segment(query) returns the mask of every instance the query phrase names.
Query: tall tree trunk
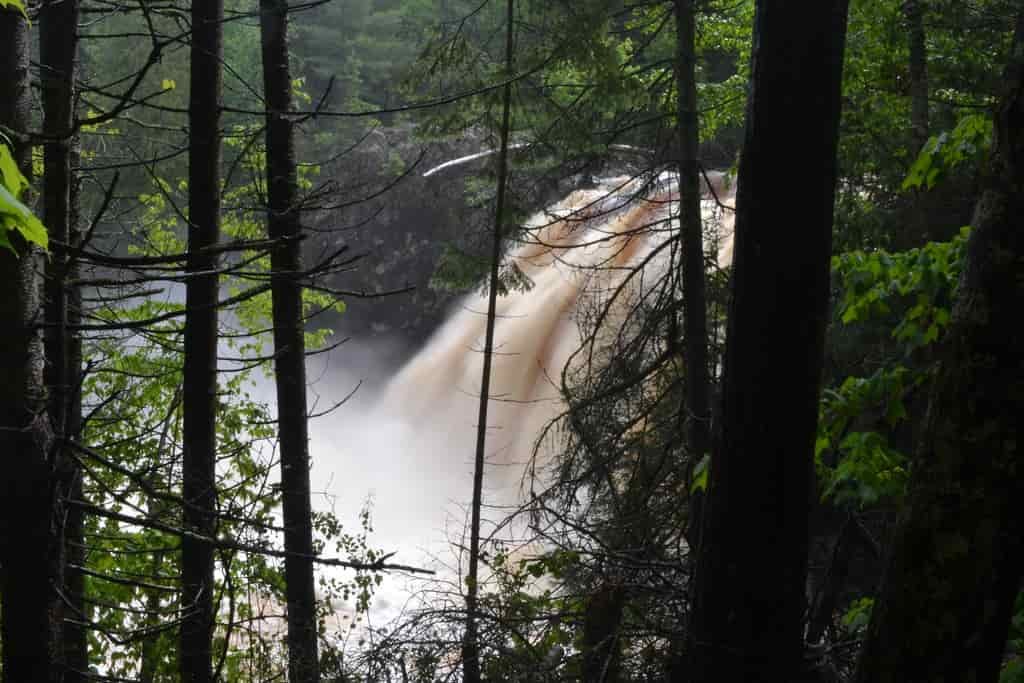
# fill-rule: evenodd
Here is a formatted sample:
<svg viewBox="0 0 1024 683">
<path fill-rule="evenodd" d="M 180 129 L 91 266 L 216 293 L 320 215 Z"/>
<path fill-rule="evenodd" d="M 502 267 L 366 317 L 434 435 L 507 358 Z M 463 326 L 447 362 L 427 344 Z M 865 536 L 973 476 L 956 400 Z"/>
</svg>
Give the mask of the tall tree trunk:
<svg viewBox="0 0 1024 683">
<path fill-rule="evenodd" d="M 481 678 L 478 635 L 479 555 L 482 495 L 489 396 L 501 254 L 505 213 L 511 109 L 512 85 L 510 80 L 504 85 L 502 97 L 502 117 L 500 134 L 494 228 L 489 278 L 488 305 L 474 464 L 473 494 L 471 508 L 470 542 L 467 574 L 465 631 L 462 644 L 463 683 L 480 683 Z M 514 39 L 514 0 L 506 0 L 506 78 L 511 79 L 513 71 Z"/>
<path fill-rule="evenodd" d="M 69 566 L 85 566 L 86 557 L 84 531 L 85 512 L 76 506 L 68 506 L 64 530 L 65 548 L 65 578 L 66 594 L 73 607 L 71 617 L 77 620 L 88 619 L 91 611 L 85 600 L 85 580 L 82 572 Z M 68 395 L 68 408 L 65 418 L 65 439 L 80 441 L 83 424 L 81 384 L 83 376 L 83 350 L 80 333 L 74 333 L 69 337 L 67 350 L 70 385 Z M 66 624 L 64 637 L 65 664 L 68 671 L 65 683 L 88 680 L 77 672 L 88 672 L 87 629 L 75 624 Z M 78 140 L 72 142 L 71 235 L 70 249 L 76 249 L 81 243 L 79 202 L 80 190 Z M 85 501 L 83 474 L 76 461 L 72 461 L 66 475 L 68 479 L 67 495 L 70 500 Z M 81 323 L 82 302 L 81 287 L 75 286 L 68 291 L 67 321 L 71 330 Z M 78 278 L 77 264 L 70 261 L 67 272 L 69 279 Z"/>
<path fill-rule="evenodd" d="M 46 270 L 46 382 L 48 393 L 48 410 L 55 438 L 64 439 L 72 383 L 78 378 L 71 376 L 69 361 L 68 301 L 66 280 L 71 232 L 71 163 L 73 88 L 77 42 L 77 0 L 46 0 L 40 10 L 40 78 L 42 86 L 43 122 L 44 135 L 43 216 L 50 240 L 50 255 Z"/>
<path fill-rule="evenodd" d="M 925 0 L 906 0 L 903 6 L 903 10 L 907 23 L 909 47 L 909 80 L 911 104 L 911 124 L 913 145 L 912 155 L 916 155 L 928 140 L 929 134 L 929 119 L 927 57 L 926 39 L 924 21 Z"/>
<path fill-rule="evenodd" d="M 153 633 L 144 637 L 141 647 L 138 683 L 155 683 L 159 665 L 159 649 L 160 633 Z M 159 618 L 158 614 L 161 608 L 160 595 L 157 591 L 150 591 L 146 597 L 145 602 L 147 614 L 143 618 L 143 628 L 152 629 L 159 625 Z M 158 550 L 153 555 L 150 574 L 155 577 L 159 574 L 164 562 L 164 552 Z"/>
<path fill-rule="evenodd" d="M 611 683 L 619 680 L 621 668 L 621 647 L 619 635 L 627 595 L 624 588 L 613 581 L 608 581 L 601 584 L 595 593 L 587 597 L 582 628 L 581 659 L 582 680 L 591 683 Z"/>
<path fill-rule="evenodd" d="M 997 681 L 1014 603 L 1024 572 L 1024 472 L 1021 468 L 1021 416 L 1024 412 L 1024 339 L 1017 320 L 1024 293 L 1024 12 L 1018 18 L 1010 60 L 1004 79 L 1007 88 L 995 118 L 995 141 L 984 191 L 976 207 L 951 323 L 941 350 L 939 367 L 932 384 L 924 434 L 913 465 L 907 513 L 894 540 L 881 594 L 876 603 L 855 680 L 876 683 L 895 681 Z"/>
<path fill-rule="evenodd" d="M 690 459 L 694 463 L 710 451 L 710 402 L 709 393 L 705 269 L 701 207 L 699 148 L 699 130 L 696 83 L 695 0 L 675 0 L 677 36 L 676 73 L 678 94 L 677 113 L 680 156 L 679 173 L 682 256 L 684 350 L 686 436 Z M 699 504 L 696 499 L 691 501 L 690 520 L 688 524 L 688 537 L 693 544 L 699 527 Z"/>
<path fill-rule="evenodd" d="M 288 41 L 288 6 L 286 0 L 260 0 L 264 89 L 267 107 L 266 132 L 269 236 L 278 241 L 271 254 L 273 317 L 278 420 L 280 451 L 285 550 L 306 557 L 290 556 L 285 560 L 289 662 L 289 680 L 293 683 L 316 683 L 319 679 L 316 603 L 312 560 L 306 559 L 313 554 L 310 490 L 304 332 L 301 275 L 302 263 L 299 238 L 301 234 L 293 128 L 285 113 L 291 108 L 291 87 Z"/>
<path fill-rule="evenodd" d="M 929 139 L 929 96 L 926 37 L 924 23 L 926 0 L 905 0 L 902 9 L 906 25 L 909 57 L 908 64 L 910 107 L 910 152 L 908 165 L 914 161 Z M 942 202 L 938 194 L 914 190 L 908 197 L 907 215 L 905 221 L 905 229 L 894 235 L 893 248 L 904 249 L 920 246 L 935 237 L 936 212 L 941 210 Z"/>
<path fill-rule="evenodd" d="M 208 537 L 215 534 L 215 486 L 217 382 L 217 313 L 218 277 L 210 271 L 217 269 L 218 257 L 198 251 L 217 243 L 220 229 L 221 94 L 223 0 L 206 0 L 191 4 L 192 30 L 189 117 L 189 213 L 187 270 L 191 273 L 208 273 L 188 279 L 186 295 L 185 346 L 183 404 L 183 477 L 184 519 L 186 527 Z M 214 566 L 212 545 L 188 536 L 182 538 L 182 605 L 185 611 L 179 640 L 182 680 L 194 683 L 211 681 Z"/>
<path fill-rule="evenodd" d="M 80 381 L 81 346 L 76 333 L 70 332 L 69 327 L 79 315 L 74 309 L 80 298 L 69 283 L 74 277 L 75 266 L 68 256 L 78 236 L 72 221 L 78 216 L 72 202 L 77 198 L 72 160 L 75 141 L 73 130 L 79 11 L 79 0 L 47 0 L 41 7 L 39 17 L 40 51 L 40 78 L 42 86 L 43 126 L 47 141 L 44 148 L 43 217 L 49 236 L 51 254 L 47 262 L 45 315 L 46 383 L 48 394 L 48 412 L 55 437 L 62 444 L 77 437 L 81 422 Z M 64 651 L 67 670 L 65 681 L 83 681 L 87 665 L 86 630 L 80 625 L 86 610 L 83 595 L 84 583 L 80 571 L 65 568 L 65 594 L 71 605 L 64 633 Z M 82 510 L 71 506 L 67 512 L 64 534 L 67 564 L 81 565 L 84 556 Z M 71 498 L 81 499 L 81 473 L 65 447 L 61 445 L 56 456 Z"/>
<path fill-rule="evenodd" d="M 751 89 L 738 183 L 734 270 L 725 359 L 721 439 L 713 455 L 697 573 L 689 643 L 694 681 L 796 681 L 802 657 L 811 478 L 827 310 L 841 79 L 848 0 L 795 3 L 782 0 L 758 0 L 756 7 Z M 791 201 L 796 187 L 802 188 L 800 203 Z"/>
<path fill-rule="evenodd" d="M 63 552 L 60 531 L 62 501 L 51 452 L 52 434 L 48 421 L 44 383 L 44 349 L 40 326 L 42 314 L 38 273 L 42 267 L 38 251 L 11 234 L 17 254 L 0 248 L 0 368 L 0 601 L 2 606 L 3 681 L 59 681 L 63 673 L 61 640 L 63 615 L 58 589 L 62 586 Z M 31 175 L 31 158 L 27 135 L 30 124 L 29 38 L 27 20 L 12 9 L 0 9 L 0 126 L 13 145 L 14 158 L 26 176 Z"/>
</svg>

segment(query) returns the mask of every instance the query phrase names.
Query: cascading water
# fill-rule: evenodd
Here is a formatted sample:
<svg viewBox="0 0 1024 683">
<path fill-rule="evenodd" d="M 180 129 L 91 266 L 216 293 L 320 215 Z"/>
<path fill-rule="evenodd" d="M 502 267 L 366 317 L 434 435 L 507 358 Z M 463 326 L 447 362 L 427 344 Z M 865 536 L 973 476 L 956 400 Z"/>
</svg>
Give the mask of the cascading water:
<svg viewBox="0 0 1024 683">
<path fill-rule="evenodd" d="M 514 265 L 533 285 L 498 297 L 489 417 L 485 481 L 485 537 L 522 498 L 521 485 L 534 472 L 544 481 L 544 467 L 559 444 L 556 431 L 538 445 L 538 437 L 564 409 L 561 381 L 589 362 L 600 363 L 614 352 L 615 339 L 633 307 L 671 267 L 669 243 L 678 232 L 678 182 L 674 173 L 652 178 L 601 178 L 592 189 L 579 190 L 533 217 L 506 254 L 506 266 Z M 465 529 L 466 505 L 470 492 L 487 307 L 484 293 L 465 296 L 445 324 L 390 381 L 373 405 L 329 425 L 313 423 L 314 463 L 330 463 L 332 482 L 319 479 L 346 507 L 342 517 L 352 517 L 369 490 L 373 496 L 374 546 L 399 551 L 400 561 L 447 571 L 459 561 L 450 543 L 458 545 Z M 723 173 L 710 172 L 705 179 L 704 219 L 717 239 L 717 264 L 731 262 L 734 188 Z M 406 593 L 388 580 L 375 602 L 377 610 L 390 617 Z M 610 300 L 596 328 L 591 317 L 589 343 L 584 345 L 584 318 Z M 504 535 L 515 535 L 511 527 L 504 527 Z M 339 463 L 338 450 L 346 454 Z"/>
<path fill-rule="evenodd" d="M 542 462 L 548 449 L 535 444 L 545 425 L 561 412 L 563 405 L 560 389 L 563 371 L 582 361 L 584 354 L 575 354 L 582 342 L 578 316 L 584 303 L 613 299 L 594 343 L 599 355 L 625 317 L 625 311 L 668 266 L 668 250 L 663 248 L 677 227 L 678 196 L 676 175 L 667 173 L 650 182 L 643 179 L 613 178 L 600 180 L 596 188 L 577 191 L 532 218 L 506 258 L 533 283 L 526 291 L 513 291 L 498 299 L 487 450 L 490 455 L 487 483 L 493 494 L 492 503 L 513 504 L 524 467 L 537 453 Z M 486 323 L 486 295 L 468 295 L 448 321 L 391 382 L 379 407 L 415 430 L 419 443 L 432 441 L 463 461 L 472 451 L 483 358 L 483 339 Z M 732 260 L 732 204 L 735 194 L 722 173 L 709 173 L 709 197 L 703 201 L 704 219 L 715 223 L 718 240 L 717 264 L 726 265 Z"/>
</svg>

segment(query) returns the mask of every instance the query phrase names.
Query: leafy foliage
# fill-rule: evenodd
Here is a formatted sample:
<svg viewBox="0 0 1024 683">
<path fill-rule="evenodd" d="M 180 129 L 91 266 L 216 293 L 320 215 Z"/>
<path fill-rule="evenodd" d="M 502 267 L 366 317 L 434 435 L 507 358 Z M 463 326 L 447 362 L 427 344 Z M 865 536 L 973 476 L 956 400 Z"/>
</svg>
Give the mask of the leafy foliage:
<svg viewBox="0 0 1024 683">
<path fill-rule="evenodd" d="M 852 602 L 841 618 L 842 625 L 848 632 L 856 634 L 863 631 L 868 625 L 874 602 L 873 598 L 861 598 Z"/>
<path fill-rule="evenodd" d="M 892 434 L 909 419 L 907 403 L 929 378 L 930 366 L 914 360 L 939 340 L 950 321 L 950 309 L 969 231 L 966 227 L 956 239 L 947 243 L 933 243 L 895 255 L 883 251 L 846 253 L 833 259 L 833 269 L 841 291 L 835 313 L 841 326 L 871 325 L 882 321 L 891 326 L 890 337 L 897 344 L 898 354 L 867 376 L 850 376 L 823 392 L 815 452 L 824 498 L 861 508 L 884 503 L 901 503 L 908 480 L 908 455 L 892 445 Z"/>
<path fill-rule="evenodd" d="M 896 313 L 898 321 L 891 333 L 894 340 L 904 343 L 907 354 L 935 342 L 950 321 L 950 309 L 954 290 L 960 271 L 969 228 L 964 228 L 956 239 L 947 243 L 930 243 L 921 248 L 895 254 L 879 251 L 870 252 L 856 251 L 847 253 L 833 259 L 833 269 L 842 284 L 843 294 L 837 306 L 843 324 L 862 322 Z"/>
<path fill-rule="evenodd" d="M 902 189 L 932 189 L 952 172 L 966 165 L 977 167 L 989 150 L 992 134 L 992 123 L 989 116 L 982 114 L 972 114 L 962 118 L 953 130 L 930 138 L 912 165 L 902 185 Z"/>
<path fill-rule="evenodd" d="M 48 245 L 47 231 L 41 222 L 21 200 L 29 186 L 29 182 L 20 171 L 8 146 L 9 142 L 4 136 L 0 135 L 0 246 L 18 253 L 10 239 L 10 233 L 17 233 L 27 242 L 46 249 Z"/>
</svg>

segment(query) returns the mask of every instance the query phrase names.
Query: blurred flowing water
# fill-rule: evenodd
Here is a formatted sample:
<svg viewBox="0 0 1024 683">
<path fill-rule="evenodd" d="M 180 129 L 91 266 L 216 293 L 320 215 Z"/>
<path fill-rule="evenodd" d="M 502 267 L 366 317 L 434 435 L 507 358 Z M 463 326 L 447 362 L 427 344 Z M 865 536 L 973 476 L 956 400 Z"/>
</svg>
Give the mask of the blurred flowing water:
<svg viewBox="0 0 1024 683">
<path fill-rule="evenodd" d="M 484 535 L 492 533 L 532 486 L 542 486 L 560 441 L 558 430 L 545 428 L 563 412 L 562 382 L 613 351 L 615 338 L 633 308 L 672 266 L 668 241 L 678 233 L 678 185 L 676 175 L 667 173 L 655 178 L 609 178 L 597 180 L 594 188 L 578 190 L 532 217 L 506 254 L 504 270 L 517 269 L 516 280 L 527 284 L 498 298 L 486 451 Z M 448 578 L 458 573 L 458 547 L 464 534 L 471 488 L 487 308 L 486 291 L 465 295 L 444 325 L 393 377 L 374 360 L 384 348 L 351 342 L 334 353 L 329 365 L 310 363 L 310 382 L 322 375 L 334 397 L 360 386 L 350 402 L 311 424 L 315 509 L 331 509 L 344 521 L 355 520 L 369 496 L 374 530 L 370 545 L 396 554 L 393 561 L 434 569 Z M 733 204 L 736 190 L 722 173 L 709 173 L 706 179 L 717 198 L 703 200 L 704 221 L 717 225 L 717 263 L 728 266 L 732 256 L 732 211 L 719 208 Z M 390 575 L 379 590 L 370 616 L 376 625 L 395 616 L 410 594 L 406 578 Z M 596 326 L 591 318 L 592 342 L 581 354 L 583 318 L 610 300 Z M 510 524 L 496 533 L 514 536 L 521 530 Z"/>
</svg>

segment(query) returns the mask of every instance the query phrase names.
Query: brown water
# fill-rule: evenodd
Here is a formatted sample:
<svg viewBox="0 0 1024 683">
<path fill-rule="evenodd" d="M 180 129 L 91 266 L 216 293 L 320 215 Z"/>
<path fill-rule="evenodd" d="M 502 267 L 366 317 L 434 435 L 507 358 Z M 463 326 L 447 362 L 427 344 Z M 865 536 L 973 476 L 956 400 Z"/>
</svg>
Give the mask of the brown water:
<svg viewBox="0 0 1024 683">
<path fill-rule="evenodd" d="M 621 328 L 637 322 L 630 313 L 674 265 L 666 245 L 678 229 L 678 199 L 676 178 L 667 174 L 652 182 L 623 178 L 602 179 L 594 189 L 579 190 L 529 220 L 525 234 L 508 249 L 506 265 L 513 263 L 533 282 L 528 291 L 513 291 L 498 299 L 486 450 L 484 534 L 512 538 L 523 531 L 515 525 L 500 525 L 531 485 L 543 486 L 546 466 L 559 444 L 559 431 L 551 430 L 540 444 L 538 438 L 563 409 L 562 381 L 590 363 L 603 364 L 614 353 Z M 437 569 L 441 577 L 456 577 L 466 534 L 467 505 L 470 498 L 487 307 L 485 291 L 465 296 L 440 330 L 383 388 L 372 405 L 345 406 L 336 416 L 311 423 L 314 487 L 331 495 L 313 502 L 318 509 L 331 508 L 344 520 L 354 520 L 368 493 L 373 497 L 374 547 L 398 552 L 393 561 Z M 733 212 L 707 199 L 703 204 L 706 233 L 718 236 L 716 254 L 720 266 L 731 262 Z M 377 623 L 394 618 L 413 590 L 401 577 L 388 576 L 373 602 Z M 723 205 L 732 206 L 736 194 L 721 174 L 709 174 L 712 187 Z M 342 632 L 349 608 L 338 604 L 337 627 Z"/>
<path fill-rule="evenodd" d="M 492 372 L 487 447 L 489 469 L 485 477 L 493 504 L 514 504 L 528 462 L 543 465 L 550 448 L 536 443 L 541 430 L 563 410 L 560 390 L 563 372 L 608 353 L 627 312 L 668 267 L 669 250 L 662 248 L 677 227 L 677 186 L 673 176 L 663 176 L 644 192 L 642 181 L 625 178 L 604 179 L 597 189 L 580 190 L 531 219 L 526 233 L 506 257 L 534 282 L 529 291 L 514 291 L 498 299 Z M 487 304 L 485 291 L 465 297 L 454 314 L 419 353 L 393 378 L 379 407 L 437 446 L 439 434 L 446 453 L 432 457 L 453 457 L 467 463 L 473 451 L 480 389 Z M 705 218 L 721 235 L 717 258 L 720 266 L 732 261 L 732 211 L 716 211 L 714 200 L 703 201 Z M 593 311 L 597 300 L 613 301 L 591 342 L 582 346 L 582 315 Z M 719 199 L 728 206 L 733 202 L 735 193 L 719 184 Z"/>
</svg>

